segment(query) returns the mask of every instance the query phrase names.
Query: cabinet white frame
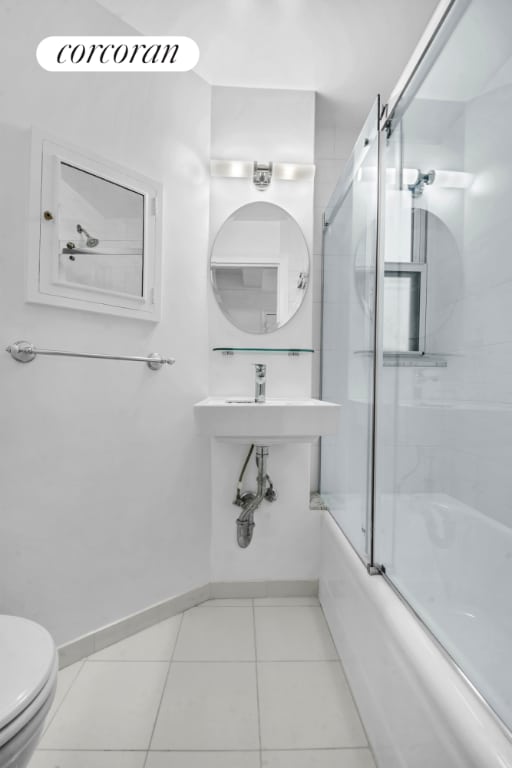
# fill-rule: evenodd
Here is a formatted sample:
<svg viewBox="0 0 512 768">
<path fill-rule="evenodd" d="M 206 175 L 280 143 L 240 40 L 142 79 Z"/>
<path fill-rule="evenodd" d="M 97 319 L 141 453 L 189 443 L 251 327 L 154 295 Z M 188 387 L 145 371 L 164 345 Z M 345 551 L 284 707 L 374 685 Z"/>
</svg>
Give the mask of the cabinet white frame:
<svg viewBox="0 0 512 768">
<path fill-rule="evenodd" d="M 160 318 L 161 306 L 161 233 L 162 187 L 155 181 L 34 129 L 32 133 L 29 209 L 29 246 L 26 265 L 26 300 L 30 302 L 157 322 Z M 60 166 L 62 162 L 139 193 L 143 198 L 144 231 L 143 240 L 143 268 L 142 291 L 140 296 L 73 283 L 59 278 L 59 266 Z M 52 219 L 45 219 L 45 211 L 50 212 Z"/>
</svg>

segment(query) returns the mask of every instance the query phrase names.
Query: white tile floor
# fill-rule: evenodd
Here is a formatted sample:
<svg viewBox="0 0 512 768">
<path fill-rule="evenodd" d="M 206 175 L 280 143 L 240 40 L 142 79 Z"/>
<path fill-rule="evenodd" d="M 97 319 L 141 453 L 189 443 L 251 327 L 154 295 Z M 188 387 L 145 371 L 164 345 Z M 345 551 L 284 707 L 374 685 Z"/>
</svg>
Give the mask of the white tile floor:
<svg viewBox="0 0 512 768">
<path fill-rule="evenodd" d="M 61 671 L 55 700 L 39 747 L 30 764 L 30 768 L 376 768 L 353 700 L 317 598 L 264 598 L 260 599 L 212 600 L 107 648 Z"/>
</svg>

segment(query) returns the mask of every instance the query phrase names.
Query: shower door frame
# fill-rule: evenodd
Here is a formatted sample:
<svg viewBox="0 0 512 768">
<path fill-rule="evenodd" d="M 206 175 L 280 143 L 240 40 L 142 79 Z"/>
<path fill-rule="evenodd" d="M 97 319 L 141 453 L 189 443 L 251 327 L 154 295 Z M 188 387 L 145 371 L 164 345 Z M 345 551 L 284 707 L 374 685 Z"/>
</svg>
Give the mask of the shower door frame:
<svg viewBox="0 0 512 768">
<path fill-rule="evenodd" d="M 400 120 L 465 11 L 469 6 L 472 0 L 440 0 L 408 63 L 386 103 L 381 106 L 381 97 L 377 94 L 377 206 L 374 308 L 374 332 L 371 434 L 370 459 L 370 505 L 367 536 L 367 558 L 363 558 L 349 540 L 370 575 L 382 575 L 395 591 L 400 594 L 386 576 L 384 566 L 375 561 L 375 526 L 377 506 L 377 479 L 379 464 L 376 446 L 379 433 L 379 403 L 380 381 L 383 357 L 383 339 L 382 316 L 384 280 L 385 193 L 384 152 L 385 143 L 393 131 L 393 124 Z M 324 238 L 326 229 L 339 211 L 352 185 L 358 170 L 367 153 L 356 155 L 356 143 L 346 167 L 346 171 L 341 177 L 325 209 L 322 224 L 322 274 L 321 295 L 323 308 L 325 291 L 324 280 Z M 323 361 L 324 327 L 322 309 L 320 331 L 320 391 L 323 392 Z M 373 106 L 365 123 L 366 124 L 373 111 Z M 322 440 L 320 440 L 320 457 L 322 449 Z"/>
<path fill-rule="evenodd" d="M 327 228 L 336 218 L 353 186 L 354 181 L 368 154 L 376 142 L 377 148 L 377 207 L 375 266 L 376 271 L 375 284 L 375 297 L 379 289 L 378 268 L 379 250 L 378 246 L 379 232 L 379 204 L 382 130 L 382 119 L 384 112 L 381 102 L 381 95 L 377 94 L 347 163 L 345 171 L 340 178 L 323 214 L 322 225 L 322 263 L 321 302 L 322 308 L 320 330 L 320 391 L 323 397 L 323 365 L 325 286 L 324 279 L 325 236 Z M 374 358 L 372 368 L 370 451 L 369 450 L 370 506 L 367 512 L 366 541 L 366 559 L 349 540 L 350 544 L 369 572 L 373 572 L 374 550 L 374 541 L 375 501 L 374 496 L 376 413 L 375 402 L 377 367 L 375 363 L 376 355 L 376 335 L 379 331 L 375 304 L 373 310 L 373 352 Z M 321 462 L 322 440 L 320 440 L 320 471 L 319 480 L 321 484 Z M 376 120 L 372 127 L 371 119 L 374 112 Z M 371 131 L 364 132 L 367 125 L 371 125 Z M 368 133 L 373 138 L 368 138 Z"/>
<path fill-rule="evenodd" d="M 388 101 L 379 111 L 377 184 L 377 212 L 375 296 L 374 316 L 373 402 L 372 417 L 373 425 L 371 437 L 371 499 L 368 556 L 367 561 L 362 557 L 338 523 L 345 537 L 371 576 L 379 574 L 435 644 L 442 655 L 470 689 L 507 738 L 511 740 L 512 732 L 445 647 L 431 628 L 387 575 L 384 567 L 375 561 L 375 522 L 376 518 L 379 459 L 376 447 L 379 434 L 379 404 L 380 378 L 383 366 L 383 352 L 382 311 L 384 280 L 385 186 L 384 147 L 396 124 L 400 121 L 412 100 L 465 11 L 471 5 L 471 0 L 442 0 L 437 7 L 404 72 Z M 349 171 L 340 180 L 325 210 L 336 213 L 341 206 L 355 177 L 354 152 L 351 157 L 352 164 Z M 322 301 L 324 296 L 323 275 L 323 254 L 322 250 Z M 323 351 L 323 322 L 321 328 L 321 348 Z M 324 231 L 329 222 L 327 218 L 324 222 Z M 321 365 L 321 387 L 323 369 Z"/>
</svg>

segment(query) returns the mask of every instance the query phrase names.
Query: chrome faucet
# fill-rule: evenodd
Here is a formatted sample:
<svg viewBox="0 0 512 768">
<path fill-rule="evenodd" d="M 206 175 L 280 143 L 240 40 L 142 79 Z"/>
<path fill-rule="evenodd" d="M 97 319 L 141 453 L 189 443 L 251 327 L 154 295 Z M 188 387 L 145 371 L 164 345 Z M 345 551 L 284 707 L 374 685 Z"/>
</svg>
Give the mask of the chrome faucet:
<svg viewBox="0 0 512 768">
<path fill-rule="evenodd" d="M 255 403 L 265 403 L 266 378 L 266 364 L 257 363 L 255 366 Z"/>
</svg>

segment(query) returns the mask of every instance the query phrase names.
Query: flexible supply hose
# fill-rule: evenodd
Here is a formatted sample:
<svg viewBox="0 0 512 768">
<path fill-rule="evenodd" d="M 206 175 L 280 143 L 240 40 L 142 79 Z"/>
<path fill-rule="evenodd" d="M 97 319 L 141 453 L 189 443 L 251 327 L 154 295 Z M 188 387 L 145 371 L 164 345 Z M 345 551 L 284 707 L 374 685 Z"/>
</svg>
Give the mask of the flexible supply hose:
<svg viewBox="0 0 512 768">
<path fill-rule="evenodd" d="M 250 459 L 254 449 L 254 444 L 251 444 L 250 448 L 245 460 L 240 474 L 238 480 L 236 494 L 236 498 L 233 504 L 241 505 L 241 495 L 242 483 L 245 472 Z"/>
</svg>

